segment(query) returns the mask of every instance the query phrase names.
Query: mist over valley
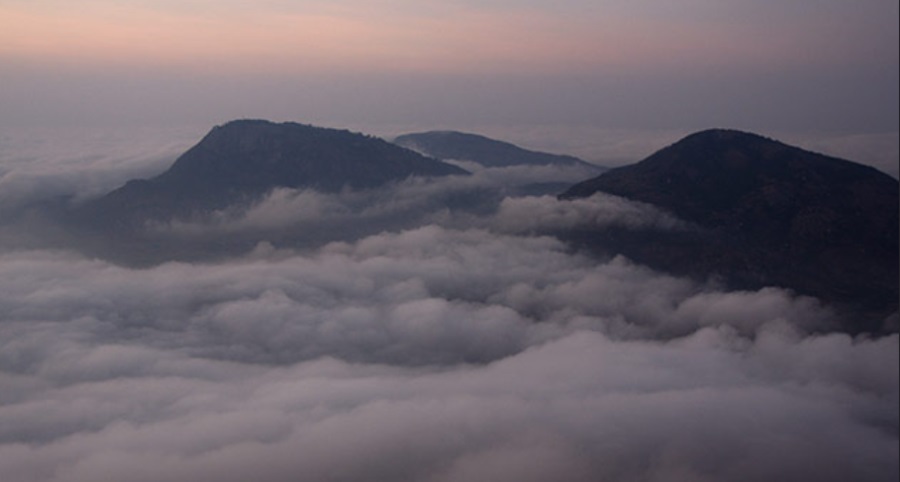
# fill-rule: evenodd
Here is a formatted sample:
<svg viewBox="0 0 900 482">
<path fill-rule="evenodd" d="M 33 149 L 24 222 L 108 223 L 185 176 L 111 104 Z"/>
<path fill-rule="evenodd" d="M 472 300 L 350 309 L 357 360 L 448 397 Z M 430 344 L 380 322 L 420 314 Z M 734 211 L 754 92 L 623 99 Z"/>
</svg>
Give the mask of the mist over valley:
<svg viewBox="0 0 900 482">
<path fill-rule="evenodd" d="M 560 194 L 620 177 L 644 162 L 610 170 L 562 154 L 537 162 L 504 158 L 497 166 L 459 150 L 452 159 L 419 145 L 416 153 L 366 134 L 293 123 L 239 120 L 216 127 L 200 140 L 118 162 L 93 155 L 5 163 L 0 175 L 0 427 L 0 477 L 4 480 L 405 480 L 430 481 L 747 480 L 894 480 L 898 475 L 898 347 L 896 297 L 896 262 L 893 277 L 852 278 L 856 292 L 849 300 L 767 269 L 759 256 L 770 236 L 754 240 L 727 222 L 713 224 L 682 206 L 730 220 L 754 219 L 767 229 L 793 232 L 757 211 L 754 187 L 735 205 L 691 197 L 690 186 L 703 186 L 711 172 L 695 166 L 695 176 L 651 199 L 605 187 L 577 196 Z M 743 149 L 747 138 L 773 153 L 769 139 L 722 133 L 704 148 L 660 145 L 645 154 L 648 159 L 664 159 L 674 149 L 685 156 L 674 163 L 717 162 L 717 148 L 729 152 L 735 168 L 769 160 Z M 897 227 L 897 180 L 853 163 L 858 180 L 885 186 L 890 209 L 853 222 Z M 817 155 L 791 146 L 772 162 L 803 163 L 806 176 L 828 167 Z M 789 177 L 767 171 L 765 186 L 780 186 L 774 200 L 809 199 Z M 831 236 L 865 230 L 819 205 Z M 851 249 L 843 254 L 878 264 L 878 243 L 897 244 L 895 237 L 870 239 L 869 259 Z M 718 251 L 734 232 L 749 239 L 732 252 Z M 820 185 L 828 191 L 848 185 L 844 175 Z M 752 273 L 734 259 L 762 263 Z M 875 190 L 847 189 L 870 200 Z M 826 246 L 823 259 L 846 248 Z M 643 186 L 623 177 L 617 187 Z M 792 204 L 772 204 L 783 216 Z M 835 286 L 842 280 L 811 274 Z M 841 190 L 842 205 L 855 203 Z"/>
</svg>

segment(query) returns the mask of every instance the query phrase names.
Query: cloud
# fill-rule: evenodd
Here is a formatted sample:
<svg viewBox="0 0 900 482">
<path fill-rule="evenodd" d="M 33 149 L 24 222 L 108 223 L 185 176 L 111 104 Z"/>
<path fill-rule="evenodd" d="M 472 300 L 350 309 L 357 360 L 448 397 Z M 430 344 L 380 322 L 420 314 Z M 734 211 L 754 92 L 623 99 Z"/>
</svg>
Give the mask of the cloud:
<svg viewBox="0 0 900 482">
<path fill-rule="evenodd" d="M 252 243 L 265 242 L 287 246 L 317 247 L 331 241 L 351 241 L 386 231 L 409 229 L 428 224 L 463 230 L 473 228 L 508 234 L 547 233 L 583 226 L 665 231 L 695 229 L 691 225 L 651 206 L 610 195 L 598 194 L 588 199 L 561 201 L 550 195 L 521 195 L 520 191 L 548 190 L 554 193 L 589 175 L 582 169 L 540 166 L 504 168 L 474 169 L 474 175 L 433 179 L 413 178 L 381 188 L 325 193 L 309 189 L 276 189 L 251 206 L 233 206 L 201 219 L 150 222 L 148 233 L 155 242 L 172 237 L 178 242 L 194 239 L 209 239 L 218 244 L 222 236 L 241 237 Z"/>
<path fill-rule="evenodd" d="M 754 346 L 724 330 L 705 330 L 676 343 L 616 342 L 596 332 L 578 332 L 491 364 L 432 371 L 346 363 L 326 358 L 275 368 L 219 366 L 217 370 L 191 365 L 197 361 L 161 353 L 176 373 L 157 368 L 141 377 L 116 378 L 43 389 L 28 399 L 0 408 L 0 416 L 29 432 L 41 426 L 58 430 L 68 422 L 71 433 L 38 443 L 3 443 L 0 452 L 5 480 L 95 480 L 100 477 L 152 480 L 216 479 L 221 480 L 411 480 L 423 481 L 506 480 L 764 480 L 786 476 L 827 480 L 884 480 L 896 474 L 896 372 L 885 371 L 869 390 L 859 390 L 852 380 L 834 375 L 842 370 L 870 372 L 861 359 L 895 367 L 897 338 L 854 342 L 844 335 L 818 336 L 801 344 L 777 332 L 766 333 L 767 341 Z M 779 369 L 797 364 L 805 366 L 802 374 Z"/>
<path fill-rule="evenodd" d="M 621 227 L 629 229 L 680 230 L 691 229 L 690 224 L 649 205 L 606 194 L 598 193 L 586 199 L 577 199 L 569 201 L 559 201 L 553 196 L 513 198 L 504 199 L 496 216 L 496 225 L 500 230 L 510 232 L 521 232 L 569 229 L 579 227 L 601 228 L 606 227 Z"/>
<path fill-rule="evenodd" d="M 510 231 L 538 229 L 533 219 L 527 227 L 511 218 L 532 206 L 539 205 L 547 212 L 546 229 L 563 227 L 556 218 L 569 217 L 568 226 L 595 211 L 594 217 L 620 218 L 625 225 L 642 224 L 636 218 L 652 210 L 617 198 L 593 209 L 588 201 L 561 203 L 550 197 L 503 199 L 507 195 L 519 195 L 519 191 L 532 189 L 557 191 L 593 175 L 593 171 L 579 167 L 523 166 L 500 168 L 483 168 L 467 163 L 459 163 L 474 173 L 470 176 L 449 176 L 442 178 L 411 178 L 381 188 L 324 193 L 310 189 L 277 188 L 251 206 L 232 206 L 199 220 L 179 220 L 163 223 L 150 223 L 150 232 L 161 235 L 192 236 L 252 233 L 259 237 L 273 236 L 282 238 L 291 237 L 291 242 L 304 244 L 304 240 L 349 240 L 386 230 L 396 230 L 430 223 L 461 228 L 472 226 Z M 663 224 L 678 226 L 678 222 L 657 214 Z M 499 208 L 500 220 L 493 220 Z M 331 237 L 321 235 L 332 231 Z"/>
<path fill-rule="evenodd" d="M 208 222 L 157 227 L 160 240 L 245 236 L 258 244 L 251 252 L 207 262 L 166 262 L 138 270 L 65 249 L 47 250 L 22 245 L 0 253 L 0 481 L 182 480 L 261 481 L 326 480 L 495 481 L 772 480 L 895 480 L 900 472 L 896 450 L 900 428 L 900 338 L 896 335 L 873 339 L 825 332 L 834 315 L 816 300 L 776 288 L 737 292 L 656 272 L 619 256 L 599 261 L 574 252 L 556 238 L 536 234 L 577 224 L 659 230 L 690 229 L 664 212 L 607 195 L 576 201 L 516 194 L 519 186 L 565 172 L 522 169 L 479 171 L 472 176 L 434 180 L 411 179 L 386 190 L 322 193 L 279 189 L 254 206 L 215 214 Z M 63 172 L 62 191 L 79 177 Z"/>
<path fill-rule="evenodd" d="M 66 130 L 52 129 L 9 129 L 2 138 L 0 149 L 0 211 L 12 210 L 26 204 L 43 201 L 59 196 L 71 196 L 77 201 L 104 194 L 131 179 L 139 177 L 150 177 L 163 171 L 184 150 L 198 133 L 195 128 L 128 129 L 80 127 Z"/>
<path fill-rule="evenodd" d="M 405 231 L 378 234 L 301 253 L 264 245 L 246 257 L 210 264 L 168 263 L 146 269 L 131 269 L 65 252 L 9 252 L 0 256 L 0 423 L 0 476 L 5 480 L 95 480 L 99 477 L 135 480 L 414 480 L 418 481 L 509 480 L 759 480 L 783 477 L 828 480 L 885 480 L 897 475 L 898 338 L 854 339 L 844 334 L 810 335 L 808 330 L 830 314 L 813 300 L 771 288 L 753 292 L 726 292 L 648 270 L 619 257 L 600 263 L 572 254 L 555 238 L 506 235 L 483 229 L 456 229 L 431 225 Z"/>
<path fill-rule="evenodd" d="M 620 257 L 604 263 L 568 253 L 564 244 L 552 238 L 500 235 L 482 229 L 456 230 L 432 225 L 407 231 L 370 236 L 353 243 L 333 243 L 303 255 L 264 244 L 244 258 L 213 264 L 166 263 L 149 269 L 131 269 L 66 253 L 15 252 L 0 256 L 0 303 L 7 328 L 74 326 L 77 333 L 122 341 L 147 339 L 152 345 L 196 356 L 253 363 L 282 364 L 329 356 L 357 362 L 420 365 L 489 362 L 519 352 L 527 347 L 579 329 L 597 330 L 619 339 L 670 338 L 711 326 L 728 326 L 748 336 L 770 323 L 786 323 L 804 331 L 824 326 L 831 315 L 815 301 L 772 288 L 746 293 L 723 292 L 637 266 Z M 58 356 L 66 350 L 44 353 L 44 338 L 40 335 L 33 344 L 17 334 L 9 363 L 23 367 L 45 356 Z M 77 367 L 73 373 L 91 372 Z M 53 335 L 64 339 L 65 330 Z"/>
</svg>

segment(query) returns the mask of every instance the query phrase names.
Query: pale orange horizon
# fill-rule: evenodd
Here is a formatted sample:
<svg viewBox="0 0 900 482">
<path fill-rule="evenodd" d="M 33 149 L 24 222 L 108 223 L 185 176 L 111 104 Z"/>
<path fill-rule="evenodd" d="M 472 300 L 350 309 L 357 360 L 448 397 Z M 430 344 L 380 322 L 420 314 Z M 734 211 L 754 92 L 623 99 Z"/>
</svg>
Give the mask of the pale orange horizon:
<svg viewBox="0 0 900 482">
<path fill-rule="evenodd" d="M 747 42 L 751 35 L 731 20 L 705 24 L 624 13 L 619 9 L 596 8 L 589 17 L 532 8 L 482 9 L 447 6 L 411 11 L 375 8 L 361 2 L 313 3 L 306 8 L 270 9 L 209 4 L 206 8 L 180 9 L 104 1 L 59 3 L 38 1 L 25 3 L 0 4 L 0 58 L 43 63 L 80 63 L 93 66 L 130 66 L 240 70 L 369 72 L 373 71 L 454 72 L 541 72 L 563 69 L 578 72 L 595 69 L 639 69 L 643 66 L 681 62 L 710 66 L 738 57 L 754 67 L 795 62 L 799 59 L 826 63 L 828 50 L 812 48 L 801 32 L 779 27 L 774 19 L 768 34 Z"/>
<path fill-rule="evenodd" d="M 243 116 L 295 117 L 295 111 L 312 118 L 423 124 L 437 122 L 602 124 L 608 127 L 698 128 L 723 125 L 742 128 L 830 129 L 852 134 L 897 131 L 898 37 L 897 4 L 880 0 L 797 2 L 730 0 L 687 0 L 683 1 L 571 0 L 550 3 L 533 0 L 434 1 L 294 0 L 0 0 L 0 121 L 39 123 L 123 115 L 138 120 L 158 111 L 156 118 L 217 120 Z"/>
</svg>

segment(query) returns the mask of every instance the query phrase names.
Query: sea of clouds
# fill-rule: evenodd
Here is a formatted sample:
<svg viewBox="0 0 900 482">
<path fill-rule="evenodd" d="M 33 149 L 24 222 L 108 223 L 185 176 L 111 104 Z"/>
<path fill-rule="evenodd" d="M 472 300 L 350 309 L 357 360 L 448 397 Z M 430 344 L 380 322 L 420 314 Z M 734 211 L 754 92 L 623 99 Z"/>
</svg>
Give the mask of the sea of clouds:
<svg viewBox="0 0 900 482">
<path fill-rule="evenodd" d="M 0 481 L 374 481 L 622 481 L 897 480 L 900 347 L 897 335 L 875 338 L 817 331 L 835 316 L 817 301 L 776 287 L 739 292 L 650 270 L 620 256 L 588 257 L 546 233 L 580 223 L 648 230 L 693 229 L 687 224 L 653 208 L 608 196 L 563 203 L 552 196 L 487 196 L 491 209 L 449 209 L 456 200 L 506 185 L 498 179 L 546 180 L 549 173 L 487 171 L 438 181 L 409 180 L 386 190 L 327 194 L 279 189 L 255 205 L 200 221 L 147 226 L 155 235 L 175 240 L 234 234 L 259 238 L 251 251 L 204 262 L 179 260 L 136 269 L 59 245 L 51 250 L 7 242 L 0 253 Z M 55 166 L 72 165 L 77 175 L 58 167 L 33 178 L 51 194 L 80 189 L 79 179 L 111 188 L 135 168 L 112 162 L 91 166 L 58 158 Z M 302 232 L 365 225 L 348 236 L 329 234 L 306 244 L 294 242 Z M 8 210 L 37 195 L 36 188 L 1 197 Z M 1 184 L 18 185 L 22 170 L 7 162 Z M 171 153 L 153 152 L 145 164 L 157 166 Z"/>
</svg>

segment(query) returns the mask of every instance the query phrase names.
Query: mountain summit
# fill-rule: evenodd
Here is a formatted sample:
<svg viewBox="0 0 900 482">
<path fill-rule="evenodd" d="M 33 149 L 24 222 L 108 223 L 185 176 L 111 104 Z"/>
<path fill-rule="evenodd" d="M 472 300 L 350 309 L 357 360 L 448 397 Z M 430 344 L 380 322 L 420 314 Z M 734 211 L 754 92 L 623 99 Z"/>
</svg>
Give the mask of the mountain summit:
<svg viewBox="0 0 900 482">
<path fill-rule="evenodd" d="M 561 200 L 586 197 L 600 191 L 651 204 L 704 228 L 703 235 L 693 240 L 631 240 L 620 247 L 634 258 L 681 273 L 724 276 L 739 287 L 756 288 L 772 284 L 783 286 L 839 304 L 850 304 L 867 311 L 885 314 L 897 311 L 898 279 L 898 181 L 873 168 L 801 149 L 757 135 L 733 130 L 714 129 L 695 133 L 633 165 L 617 168 L 574 186 L 560 196 Z M 590 233 L 582 233 L 582 240 L 591 245 Z"/>
<path fill-rule="evenodd" d="M 430 131 L 426 132 L 404 134 L 394 139 L 395 143 L 440 159 L 471 161 L 486 167 L 505 167 L 525 165 L 538 166 L 545 165 L 568 166 L 580 166 L 599 171 L 605 169 L 572 156 L 546 153 L 524 149 L 516 145 L 475 134 L 452 131 Z"/>
<path fill-rule="evenodd" d="M 196 145 L 180 156 L 168 170 L 151 179 L 134 180 L 85 206 L 86 211 L 109 222 L 134 225 L 150 220 L 164 220 L 222 208 L 235 204 L 252 201 L 276 188 L 309 188 L 332 193 L 345 188 L 360 189 L 376 187 L 413 176 L 441 176 L 467 173 L 463 169 L 432 159 L 377 138 L 342 130 L 317 127 L 290 122 L 276 123 L 263 120 L 237 120 L 214 128 Z"/>
</svg>

